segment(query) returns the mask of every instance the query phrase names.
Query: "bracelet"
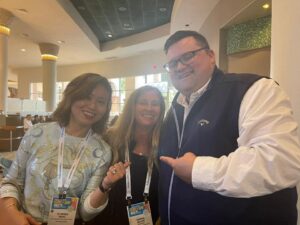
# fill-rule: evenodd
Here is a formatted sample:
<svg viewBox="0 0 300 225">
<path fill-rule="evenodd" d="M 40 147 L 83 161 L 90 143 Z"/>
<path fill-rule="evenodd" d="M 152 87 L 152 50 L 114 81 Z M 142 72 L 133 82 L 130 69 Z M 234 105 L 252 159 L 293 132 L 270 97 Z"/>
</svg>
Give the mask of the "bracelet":
<svg viewBox="0 0 300 225">
<path fill-rule="evenodd" d="M 102 184 L 102 181 L 99 186 L 100 191 L 103 193 L 109 192 L 111 189 L 112 188 L 105 189 Z"/>
</svg>

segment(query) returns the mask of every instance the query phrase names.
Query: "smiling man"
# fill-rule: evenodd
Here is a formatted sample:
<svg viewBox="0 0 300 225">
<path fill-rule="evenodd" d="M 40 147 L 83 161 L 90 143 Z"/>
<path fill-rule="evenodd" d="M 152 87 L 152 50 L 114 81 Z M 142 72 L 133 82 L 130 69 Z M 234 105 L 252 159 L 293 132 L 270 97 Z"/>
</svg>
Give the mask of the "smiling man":
<svg viewBox="0 0 300 225">
<path fill-rule="evenodd" d="M 179 92 L 175 97 L 163 127 L 159 149 L 160 161 L 160 212 L 163 225 L 254 225 L 281 225 L 285 224 L 296 225 L 297 221 L 297 211 L 296 206 L 297 198 L 296 185 L 299 181 L 300 167 L 300 148 L 297 133 L 297 124 L 292 116 L 291 105 L 287 96 L 273 80 L 252 74 L 225 74 L 215 66 L 215 54 L 210 48 L 206 39 L 199 33 L 192 31 L 178 31 L 167 40 L 164 47 L 168 62 L 163 66 L 169 73 L 172 83 Z"/>
</svg>

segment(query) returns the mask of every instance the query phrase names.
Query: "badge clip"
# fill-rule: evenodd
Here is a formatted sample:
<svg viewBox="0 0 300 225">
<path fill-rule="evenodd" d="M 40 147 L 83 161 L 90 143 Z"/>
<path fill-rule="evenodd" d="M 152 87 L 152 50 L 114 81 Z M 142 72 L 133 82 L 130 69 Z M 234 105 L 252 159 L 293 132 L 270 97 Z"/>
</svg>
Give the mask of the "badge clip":
<svg viewBox="0 0 300 225">
<path fill-rule="evenodd" d="M 66 191 L 63 191 L 59 193 L 59 199 L 65 199 L 66 197 Z"/>
<path fill-rule="evenodd" d="M 144 198 L 144 201 L 147 205 L 148 201 L 148 194 L 143 193 L 145 194 L 143 194 Z"/>
<path fill-rule="evenodd" d="M 130 209 L 131 206 L 131 199 L 133 198 L 127 197 L 127 202 Z"/>
</svg>

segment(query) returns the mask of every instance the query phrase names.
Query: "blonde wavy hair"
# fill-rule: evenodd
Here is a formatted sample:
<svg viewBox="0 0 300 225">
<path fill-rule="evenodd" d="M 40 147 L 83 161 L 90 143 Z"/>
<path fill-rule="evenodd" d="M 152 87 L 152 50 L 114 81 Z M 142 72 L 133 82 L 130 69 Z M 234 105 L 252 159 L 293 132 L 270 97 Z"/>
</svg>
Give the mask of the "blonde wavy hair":
<svg viewBox="0 0 300 225">
<path fill-rule="evenodd" d="M 148 159 L 148 166 L 154 161 L 156 165 L 155 159 L 157 155 L 157 150 L 159 142 L 160 133 L 161 127 L 163 121 L 165 110 L 165 105 L 163 97 L 161 93 L 157 88 L 150 86 L 144 86 L 135 90 L 130 96 L 126 102 L 122 113 L 114 125 L 108 129 L 104 135 L 104 139 L 109 143 L 112 149 L 113 153 L 113 163 L 120 161 L 124 161 L 125 157 L 125 153 L 126 149 L 129 149 L 129 145 L 134 141 L 135 133 L 135 107 L 140 96 L 141 96 L 147 92 L 155 92 L 159 96 L 160 106 L 160 114 L 158 120 L 153 129 L 150 137 L 151 141 L 151 154 Z"/>
</svg>

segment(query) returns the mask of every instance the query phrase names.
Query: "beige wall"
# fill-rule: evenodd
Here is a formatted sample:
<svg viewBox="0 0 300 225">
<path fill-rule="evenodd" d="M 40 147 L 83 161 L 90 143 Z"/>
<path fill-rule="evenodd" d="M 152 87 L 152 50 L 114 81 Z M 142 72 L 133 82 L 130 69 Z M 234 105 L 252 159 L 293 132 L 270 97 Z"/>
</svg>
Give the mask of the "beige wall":
<svg viewBox="0 0 300 225">
<path fill-rule="evenodd" d="M 207 39 L 210 45 L 211 49 L 215 52 L 216 56 L 217 64 L 219 64 L 219 51 L 220 45 L 219 47 L 220 39 L 220 29 L 227 25 L 233 18 L 250 5 L 253 1 L 254 0 L 221 0 L 212 11 L 211 13 L 205 21 L 199 32 L 203 34 Z"/>
<path fill-rule="evenodd" d="M 57 81 L 69 81 L 78 75 L 88 72 L 92 72 L 101 74 L 109 78 L 125 76 L 133 76 L 146 74 L 159 73 L 164 71 L 162 67 L 166 59 L 162 50 L 158 52 L 154 52 L 150 54 L 144 55 L 140 55 L 133 57 L 118 60 L 85 64 L 65 66 L 58 66 L 57 71 Z M 18 86 L 19 98 L 29 98 L 30 82 L 42 82 L 42 67 L 38 68 L 28 68 L 18 69 L 14 70 L 14 73 L 18 74 L 19 88 Z M 156 64 L 156 67 L 152 66 Z"/>
<path fill-rule="evenodd" d="M 264 48 L 262 49 L 253 50 L 245 52 L 233 54 L 228 56 L 228 72 L 241 73 L 251 73 L 258 74 L 260 75 L 269 77 L 270 75 L 270 48 Z"/>
<path fill-rule="evenodd" d="M 286 91 L 291 100 L 294 111 L 294 116 L 300 125 L 300 102 L 299 98 L 300 94 L 300 80 L 299 82 L 300 68 L 300 29 L 298 28 L 300 19 L 300 0 L 288 0 L 284 1 L 280 0 L 272 0 L 272 29 L 271 44 L 272 48 L 271 57 L 271 77 L 278 81 L 283 89 Z M 298 225 L 300 225 L 300 202 L 298 197 Z M 297 188 L 299 196 L 300 190 L 300 183 Z M 300 133 L 298 129 L 298 135 L 300 138 Z"/>
<path fill-rule="evenodd" d="M 271 60 L 271 77 L 278 81 L 283 89 L 286 91 L 291 100 L 293 107 L 295 116 L 299 124 L 300 124 L 300 79 L 299 80 L 300 72 L 300 29 L 298 28 L 300 19 L 300 0 L 286 0 L 288 1 L 273 0 L 272 5 L 272 30 L 271 43 L 272 47 Z M 299 138 L 300 136 L 300 132 L 298 132 Z"/>
</svg>

